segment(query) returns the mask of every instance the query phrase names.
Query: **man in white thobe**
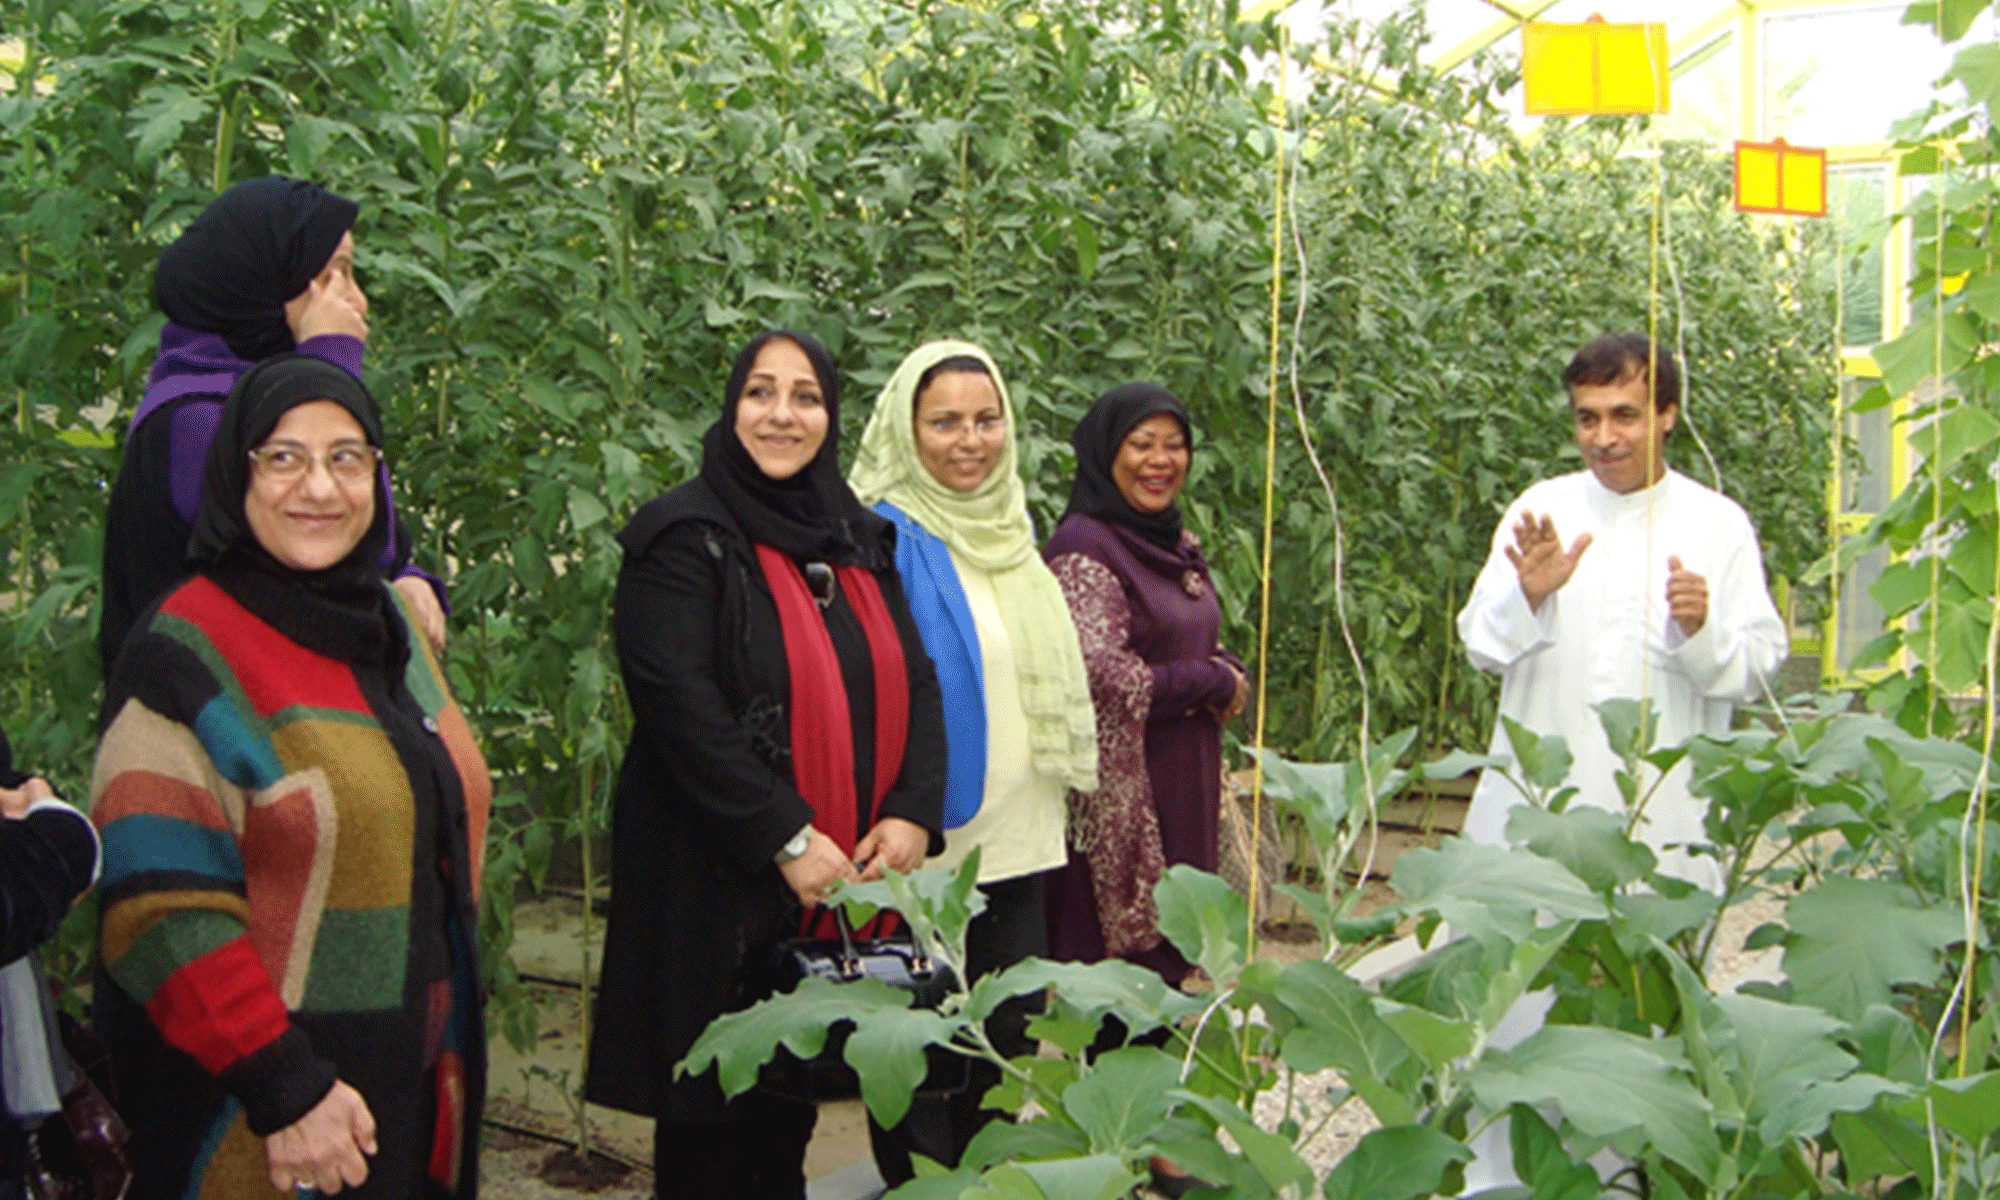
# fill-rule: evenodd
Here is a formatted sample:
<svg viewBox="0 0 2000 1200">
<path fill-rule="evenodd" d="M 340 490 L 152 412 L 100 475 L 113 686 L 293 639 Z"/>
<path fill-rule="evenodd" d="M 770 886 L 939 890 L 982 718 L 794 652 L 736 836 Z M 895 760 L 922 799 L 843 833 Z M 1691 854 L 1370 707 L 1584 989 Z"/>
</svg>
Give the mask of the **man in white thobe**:
<svg viewBox="0 0 2000 1200">
<path fill-rule="evenodd" d="M 1538 734 L 1561 734 L 1574 757 L 1568 782 L 1580 789 L 1573 802 L 1624 812 L 1614 773 L 1619 767 L 1593 705 L 1612 699 L 1651 697 L 1659 747 L 1730 729 L 1736 703 L 1761 697 L 1788 649 L 1788 634 L 1769 596 L 1753 528 L 1739 504 L 1666 467 L 1663 445 L 1679 414 L 1679 370 L 1640 333 L 1601 336 L 1578 352 L 1563 373 L 1577 440 L 1588 469 L 1534 484 L 1510 505 L 1494 534 L 1491 553 L 1456 624 L 1472 662 L 1503 678 L 1499 713 Z M 1701 840 L 1705 802 L 1687 792 L 1685 762 L 1661 782 L 1646 806 L 1640 835 L 1658 854 L 1662 871 L 1719 891 L 1722 876 L 1715 858 L 1688 855 L 1681 847 Z M 1463 836 L 1502 845 L 1509 811 L 1526 800 L 1499 772 L 1488 770 L 1475 791 Z M 1504 1117 L 1472 1142 L 1478 1158 L 1467 1167 L 1466 1193 L 1515 1183 Z M 1495 1029 L 1490 1045 L 1508 1048 L 1538 1030 L 1555 997 L 1547 990 L 1525 996 Z M 1511 741 L 1497 719 L 1490 752 L 1512 757 Z"/>
<path fill-rule="evenodd" d="M 1474 665 L 1503 676 L 1499 713 L 1540 734 L 1561 734 L 1575 759 L 1569 782 L 1580 789 L 1575 801 L 1622 812 L 1625 805 L 1613 778 L 1618 766 L 1593 705 L 1612 699 L 1651 697 L 1660 747 L 1731 728 L 1735 703 L 1760 698 L 1788 649 L 1788 634 L 1769 596 L 1753 528 L 1739 504 L 1666 467 L 1662 448 L 1679 412 L 1679 374 L 1670 356 L 1654 354 L 1644 334 L 1603 336 L 1580 350 L 1564 373 L 1578 446 L 1589 469 L 1535 483 L 1510 505 L 1494 535 L 1492 551 L 1456 624 Z M 1714 859 L 1692 858 L 1674 847 L 1701 840 L 1704 803 L 1687 793 L 1684 765 L 1665 780 L 1646 806 L 1642 834 L 1669 872 L 1717 891 L 1721 879 Z M 1498 772 L 1487 771 L 1476 789 L 1463 833 L 1478 841 L 1502 844 L 1508 810 L 1524 799 Z M 1490 752 L 1512 756 L 1511 742 L 1496 719 Z"/>
</svg>

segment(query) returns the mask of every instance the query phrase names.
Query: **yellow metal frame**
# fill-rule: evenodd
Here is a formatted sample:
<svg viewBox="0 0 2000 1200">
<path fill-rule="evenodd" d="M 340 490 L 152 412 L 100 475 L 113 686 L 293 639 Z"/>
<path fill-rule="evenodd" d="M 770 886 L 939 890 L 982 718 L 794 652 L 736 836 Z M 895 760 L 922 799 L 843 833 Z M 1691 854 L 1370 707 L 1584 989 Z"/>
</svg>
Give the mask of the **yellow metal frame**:
<svg viewBox="0 0 2000 1200">
<path fill-rule="evenodd" d="M 1669 45 L 1671 72 L 1675 78 L 1711 59 L 1733 41 L 1738 67 L 1736 138 L 1750 142 L 1766 141 L 1762 67 L 1766 38 L 1765 19 L 1773 15 L 1880 6 L 1885 0 L 1723 0 L 1711 15 L 1694 24 Z M 1481 0 L 1496 13 L 1495 19 L 1472 35 L 1429 58 L 1428 65 L 1437 71 L 1450 71 L 1550 11 L 1560 0 Z M 1908 229 L 1902 227 L 1885 245 L 1881 286 L 1884 342 L 1901 334 L 1909 322 L 1903 289 L 1909 262 Z M 1893 148 L 1888 142 L 1827 146 L 1828 167 L 1878 163 L 1887 167 L 1884 216 L 1899 212 L 1909 193 L 1907 182 L 1897 173 Z M 1794 652 L 1819 653 L 1827 680 L 1857 677 L 1840 669 L 1839 621 L 1843 578 L 1836 572 L 1827 616 L 1819 638 L 1794 637 Z M 1897 397 L 1890 407 L 1889 494 L 1898 494 L 1908 484 L 1912 455 L 1900 422 L 1909 410 L 1910 397 Z M 1864 529 L 1874 513 L 1843 511 L 1838 467 L 1828 480 L 1828 529 L 1844 537 Z M 1842 347 L 1843 378 L 1879 378 L 1881 373 L 1865 347 Z M 1256 20 L 1289 9 L 1296 0 L 1257 0 L 1245 9 L 1245 19 Z M 1389 95 L 1397 94 L 1393 80 L 1371 79 L 1360 81 Z M 1662 11 L 1685 4 L 1688 0 L 1660 0 Z M 1844 437 L 1843 421 L 1836 421 L 1834 437 Z M 1782 579 L 1776 585 L 1788 600 L 1790 590 Z M 1831 402 L 1839 413 L 1838 387 Z M 1341 69 L 1321 60 L 1321 68 Z"/>
</svg>

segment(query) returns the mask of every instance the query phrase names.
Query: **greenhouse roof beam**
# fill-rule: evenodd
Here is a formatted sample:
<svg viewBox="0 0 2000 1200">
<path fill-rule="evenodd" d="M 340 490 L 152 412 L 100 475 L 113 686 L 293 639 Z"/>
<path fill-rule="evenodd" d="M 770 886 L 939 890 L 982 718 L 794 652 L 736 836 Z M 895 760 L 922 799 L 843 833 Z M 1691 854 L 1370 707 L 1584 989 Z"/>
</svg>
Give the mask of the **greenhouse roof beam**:
<svg viewBox="0 0 2000 1200">
<path fill-rule="evenodd" d="M 1741 20 L 1768 14 L 1809 9 L 1835 9 L 1882 3 L 1882 0 L 1732 0 L 1722 5 L 1709 17 L 1675 40 L 1671 56 L 1676 59 L 1702 46 Z M 1437 57 L 1429 64 L 1438 71 L 1450 71 L 1488 47 L 1554 7 L 1560 0 L 1481 0 L 1504 15 Z M 1276 0 L 1275 8 L 1289 7 L 1290 0 Z"/>
<path fill-rule="evenodd" d="M 1441 72 L 1448 72 L 1511 32 L 1554 6 L 1559 0 L 1528 0 L 1517 8 L 1510 4 L 1505 5 L 1486 0 L 1490 4 L 1512 15 L 1501 17 L 1477 33 L 1441 55 L 1431 63 L 1432 67 Z"/>
</svg>

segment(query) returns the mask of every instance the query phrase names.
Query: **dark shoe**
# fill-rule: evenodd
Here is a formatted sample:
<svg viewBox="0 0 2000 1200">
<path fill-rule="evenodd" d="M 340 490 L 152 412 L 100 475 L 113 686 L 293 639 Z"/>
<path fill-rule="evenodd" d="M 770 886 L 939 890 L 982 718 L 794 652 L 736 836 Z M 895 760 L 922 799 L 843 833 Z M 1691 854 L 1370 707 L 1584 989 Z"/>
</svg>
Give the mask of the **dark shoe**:
<svg viewBox="0 0 2000 1200">
<path fill-rule="evenodd" d="M 1177 1200 L 1198 1189 L 1210 1188 L 1212 1185 L 1194 1175 L 1178 1175 L 1168 1174 L 1153 1168 L 1150 1173 L 1151 1177 L 1149 1185 L 1152 1191 L 1168 1200 Z"/>
</svg>

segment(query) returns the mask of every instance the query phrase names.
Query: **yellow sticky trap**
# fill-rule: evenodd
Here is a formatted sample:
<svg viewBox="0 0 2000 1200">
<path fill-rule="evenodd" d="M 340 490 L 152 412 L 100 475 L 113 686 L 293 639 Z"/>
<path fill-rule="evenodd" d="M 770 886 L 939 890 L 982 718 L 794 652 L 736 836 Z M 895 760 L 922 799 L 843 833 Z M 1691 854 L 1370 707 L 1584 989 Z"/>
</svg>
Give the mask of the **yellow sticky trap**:
<svg viewBox="0 0 2000 1200">
<path fill-rule="evenodd" d="M 1735 207 L 1740 212 L 1817 217 L 1826 215 L 1826 153 L 1824 149 L 1795 147 L 1780 139 L 1770 143 L 1735 142 Z"/>
<path fill-rule="evenodd" d="M 1581 23 L 1530 22 L 1523 29 L 1523 69 L 1525 112 L 1530 115 L 1634 115 L 1666 113 L 1669 109 L 1671 72 L 1669 66 L 1666 26 L 1662 23 L 1613 24 L 1596 15 Z"/>
</svg>

